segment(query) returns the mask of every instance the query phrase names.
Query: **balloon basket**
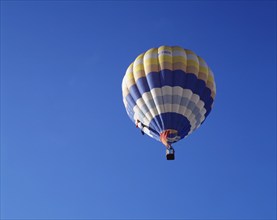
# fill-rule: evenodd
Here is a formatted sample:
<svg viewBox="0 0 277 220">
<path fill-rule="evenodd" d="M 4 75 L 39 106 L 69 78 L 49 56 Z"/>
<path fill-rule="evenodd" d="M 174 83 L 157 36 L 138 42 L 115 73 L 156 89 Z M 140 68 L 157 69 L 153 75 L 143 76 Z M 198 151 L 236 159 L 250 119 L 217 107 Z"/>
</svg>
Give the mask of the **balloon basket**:
<svg viewBox="0 0 277 220">
<path fill-rule="evenodd" d="M 175 152 L 173 148 L 168 148 L 170 149 L 166 149 L 166 156 L 167 160 L 174 160 L 175 158 Z"/>
</svg>

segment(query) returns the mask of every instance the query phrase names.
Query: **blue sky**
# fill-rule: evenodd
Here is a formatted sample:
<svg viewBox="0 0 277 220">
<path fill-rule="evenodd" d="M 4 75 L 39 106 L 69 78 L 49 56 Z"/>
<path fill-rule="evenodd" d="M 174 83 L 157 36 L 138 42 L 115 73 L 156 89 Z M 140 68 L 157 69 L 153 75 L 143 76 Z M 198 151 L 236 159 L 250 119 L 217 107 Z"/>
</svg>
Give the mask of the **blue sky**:
<svg viewBox="0 0 277 220">
<path fill-rule="evenodd" d="M 1 219 L 94 219 L 98 218 L 129 219 L 133 218 L 174 219 L 276 219 L 276 1 L 113 1 L 1 1 Z M 178 45 L 192 50 L 205 59 L 215 74 L 217 93 L 214 108 L 205 123 L 196 132 L 175 145 L 176 161 L 166 161 L 164 145 L 146 136 L 142 136 L 128 118 L 122 102 L 121 81 L 129 64 L 142 52 L 162 45 Z"/>
</svg>

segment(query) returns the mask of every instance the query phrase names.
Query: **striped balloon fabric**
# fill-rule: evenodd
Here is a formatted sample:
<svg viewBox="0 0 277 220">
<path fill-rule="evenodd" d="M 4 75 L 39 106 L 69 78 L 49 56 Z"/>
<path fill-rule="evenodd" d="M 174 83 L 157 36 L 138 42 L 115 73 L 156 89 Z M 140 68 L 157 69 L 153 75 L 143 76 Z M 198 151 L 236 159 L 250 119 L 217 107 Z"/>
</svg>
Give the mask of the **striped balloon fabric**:
<svg viewBox="0 0 277 220">
<path fill-rule="evenodd" d="M 176 46 L 162 46 L 158 48 L 153 48 L 138 56 L 132 64 L 128 68 L 122 82 L 123 101 L 128 115 L 133 122 L 145 133 L 149 136 L 164 143 L 165 145 L 174 143 L 189 135 L 201 125 L 209 114 L 212 108 L 216 93 L 216 88 L 213 73 L 203 59 L 195 54 L 193 51 Z"/>
</svg>

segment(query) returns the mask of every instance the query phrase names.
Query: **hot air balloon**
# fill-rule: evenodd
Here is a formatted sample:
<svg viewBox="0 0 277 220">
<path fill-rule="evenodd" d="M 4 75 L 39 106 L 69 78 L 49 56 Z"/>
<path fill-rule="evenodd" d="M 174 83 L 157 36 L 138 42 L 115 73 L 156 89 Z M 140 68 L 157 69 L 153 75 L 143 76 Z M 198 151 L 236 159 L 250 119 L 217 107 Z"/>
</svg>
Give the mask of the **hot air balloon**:
<svg viewBox="0 0 277 220">
<path fill-rule="evenodd" d="M 196 130 L 205 120 L 211 111 L 214 101 L 216 93 L 216 87 L 213 73 L 204 60 L 192 51 L 178 46 L 161 46 L 158 48 L 153 48 L 139 55 L 128 68 L 122 80 L 122 86 L 123 102 L 127 113 L 129 117 L 141 131 L 141 132 L 163 143 L 166 147 L 166 158 L 173 161 L 175 157 L 175 151 L 171 145 L 186 137 Z"/>
</svg>

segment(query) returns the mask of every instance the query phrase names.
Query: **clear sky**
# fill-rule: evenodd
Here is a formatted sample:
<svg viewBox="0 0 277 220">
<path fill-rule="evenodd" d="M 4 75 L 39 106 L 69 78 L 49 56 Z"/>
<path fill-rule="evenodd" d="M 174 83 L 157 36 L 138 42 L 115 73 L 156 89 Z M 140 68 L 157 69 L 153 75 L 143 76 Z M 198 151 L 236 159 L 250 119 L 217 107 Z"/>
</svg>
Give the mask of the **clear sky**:
<svg viewBox="0 0 277 220">
<path fill-rule="evenodd" d="M 89 1 L 1 1 L 1 219 L 93 219 L 97 218 L 210 219 L 276 219 L 276 1 Z M 214 73 L 217 86 L 217 94 L 213 110 L 203 125 L 194 133 L 175 145 L 176 161 L 165 160 L 165 148 L 161 143 L 141 134 L 128 117 L 122 102 L 121 81 L 129 64 L 142 52 L 162 45 L 178 45 L 192 50 L 207 61 Z"/>
</svg>

